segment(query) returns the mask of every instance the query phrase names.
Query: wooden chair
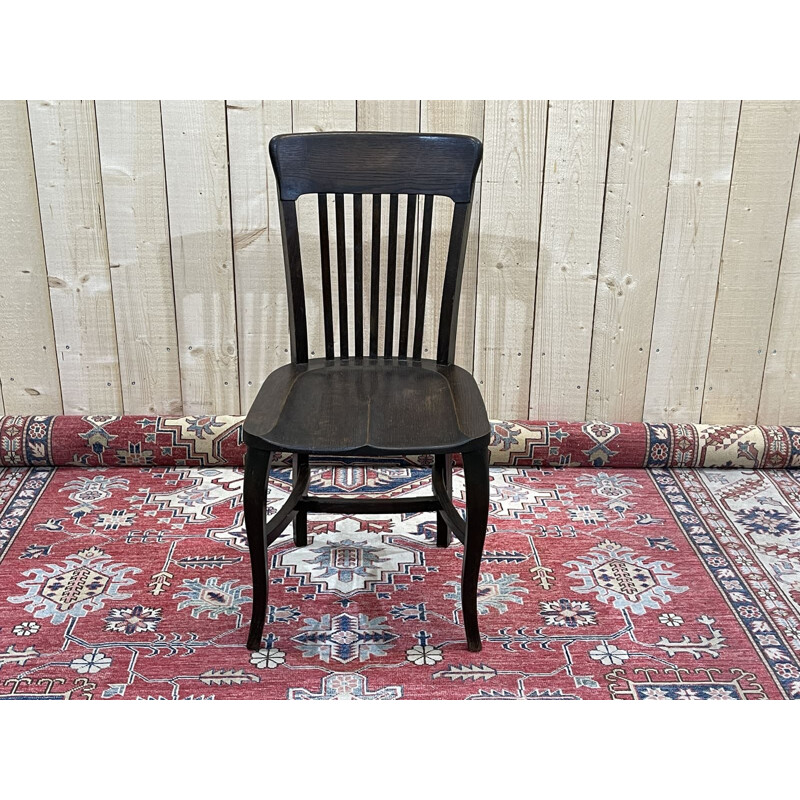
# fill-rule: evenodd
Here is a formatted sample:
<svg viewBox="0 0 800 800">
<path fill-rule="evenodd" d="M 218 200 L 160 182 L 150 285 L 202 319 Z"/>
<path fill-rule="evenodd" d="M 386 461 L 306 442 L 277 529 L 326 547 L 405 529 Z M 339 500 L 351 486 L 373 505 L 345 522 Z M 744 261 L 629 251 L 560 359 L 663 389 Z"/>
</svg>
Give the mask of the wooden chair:
<svg viewBox="0 0 800 800">
<path fill-rule="evenodd" d="M 465 545 L 462 572 L 462 611 L 469 651 L 482 649 L 477 619 L 477 593 L 489 502 L 488 448 L 490 427 L 482 397 L 472 375 L 453 364 L 459 299 L 474 184 L 482 153 L 482 142 L 469 136 L 402 133 L 312 133 L 275 136 L 268 146 L 277 181 L 289 308 L 291 363 L 272 372 L 262 386 L 243 424 L 247 451 L 243 486 L 245 520 L 253 575 L 253 613 L 247 647 L 252 650 L 260 648 L 268 598 L 268 547 L 292 521 L 295 546 L 306 546 L 308 512 L 377 514 L 436 511 L 438 546 L 447 547 L 451 533 Z M 308 495 L 309 456 L 394 456 L 434 453 L 431 496 L 393 499 L 350 499 Z M 435 195 L 450 198 L 454 204 L 440 308 L 436 360 L 421 358 Z M 318 195 L 321 276 L 303 276 L 296 200 L 308 192 Z M 265 509 L 271 459 L 275 452 L 293 453 L 293 488 L 286 502 L 267 523 Z M 309 358 L 304 281 L 322 280 L 325 358 Z M 389 195 L 389 222 L 383 343 L 379 342 L 381 195 Z M 368 336 L 364 310 L 363 198 L 372 194 L 372 237 Z M 397 271 L 398 195 L 408 194 L 397 343 L 395 348 L 395 300 Z M 328 210 L 328 194 L 334 195 L 338 290 L 338 356 L 335 351 Z M 463 460 L 467 511 L 465 524 L 451 500 L 452 454 L 459 452 Z M 345 244 L 345 194 L 353 194 L 353 236 L 352 295 L 348 291 L 348 269 Z M 417 204 L 423 196 L 416 297 L 411 298 Z M 412 340 L 410 325 L 412 301 L 416 310 Z M 350 341 L 348 320 L 352 310 L 354 337 Z"/>
</svg>

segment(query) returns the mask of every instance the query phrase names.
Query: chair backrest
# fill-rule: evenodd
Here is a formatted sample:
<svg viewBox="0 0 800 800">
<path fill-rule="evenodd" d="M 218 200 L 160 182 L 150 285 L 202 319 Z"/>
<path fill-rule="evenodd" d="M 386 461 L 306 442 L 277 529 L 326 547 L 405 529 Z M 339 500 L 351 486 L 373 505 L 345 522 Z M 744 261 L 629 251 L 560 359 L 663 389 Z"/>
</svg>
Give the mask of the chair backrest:
<svg viewBox="0 0 800 800">
<path fill-rule="evenodd" d="M 269 150 L 277 181 L 288 297 L 292 362 L 305 363 L 309 356 L 306 303 L 296 200 L 303 194 L 317 194 L 325 358 L 335 358 L 337 342 L 339 357 L 421 359 L 427 293 L 434 197 L 441 195 L 454 203 L 445 264 L 435 359 L 442 364 L 451 364 L 454 357 L 459 300 L 474 185 L 482 153 L 481 141 L 473 137 L 451 134 L 325 132 L 278 135 L 270 141 Z M 371 248 L 370 269 L 369 326 L 365 325 L 363 197 L 371 196 Z M 334 197 L 339 336 L 334 336 L 328 194 Z M 399 197 L 407 196 L 398 327 L 395 348 L 395 328 Z M 381 269 L 381 196 L 389 195 L 388 253 L 385 271 Z M 347 265 L 345 195 L 352 195 L 353 270 Z M 413 339 L 409 329 L 412 306 L 412 272 L 417 254 Z M 382 290 L 385 294 L 382 343 L 379 339 L 379 311 Z M 422 203 L 422 225 L 419 231 L 416 218 L 419 199 Z M 348 274 L 352 274 L 352 293 L 348 292 Z M 379 284 L 382 271 L 386 278 L 384 288 Z M 353 342 L 349 339 L 351 311 Z"/>
</svg>

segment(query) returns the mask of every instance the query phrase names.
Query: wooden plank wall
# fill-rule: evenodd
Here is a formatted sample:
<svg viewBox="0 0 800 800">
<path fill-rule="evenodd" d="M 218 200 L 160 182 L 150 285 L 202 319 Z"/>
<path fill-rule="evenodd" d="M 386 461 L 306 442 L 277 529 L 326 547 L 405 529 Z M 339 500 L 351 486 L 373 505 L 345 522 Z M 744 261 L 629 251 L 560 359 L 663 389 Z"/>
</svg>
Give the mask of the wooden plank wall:
<svg viewBox="0 0 800 800">
<path fill-rule="evenodd" d="M 800 163 L 800 101 L 291 101 L 235 100 L 227 101 L 3 101 L 0 110 L 0 414 L 245 413 L 267 373 L 289 359 L 286 303 L 277 201 L 266 145 L 276 133 L 322 130 L 391 130 L 468 133 L 484 140 L 484 158 L 476 190 L 461 301 L 457 363 L 474 372 L 492 417 L 582 420 L 800 424 Z M 430 285 L 442 280 L 449 209 L 444 203 L 435 213 Z M 309 314 L 311 340 L 318 345 L 323 324 L 318 303 Z M 301 223 L 316 225 L 316 202 L 307 198 L 300 210 Z M 438 303 L 426 307 L 429 356 Z M 314 236 L 303 256 L 311 269 L 320 257 Z M 371 219 L 371 200 L 364 198 L 364 219 Z"/>
</svg>

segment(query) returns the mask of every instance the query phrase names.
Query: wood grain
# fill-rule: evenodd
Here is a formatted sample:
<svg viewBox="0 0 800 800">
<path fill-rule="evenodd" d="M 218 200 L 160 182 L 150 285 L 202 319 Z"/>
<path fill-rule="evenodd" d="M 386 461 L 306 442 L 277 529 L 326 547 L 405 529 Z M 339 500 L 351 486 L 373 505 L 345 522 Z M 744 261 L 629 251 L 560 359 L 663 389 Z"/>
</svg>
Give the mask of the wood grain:
<svg viewBox="0 0 800 800">
<path fill-rule="evenodd" d="M 53 319 L 64 412 L 74 414 L 121 414 L 123 410 L 112 294 L 105 226 L 94 103 L 82 101 L 34 101 L 29 104 L 29 115 Z"/>
<path fill-rule="evenodd" d="M 455 363 L 470 371 L 473 367 L 473 359 L 475 335 L 475 313 L 477 293 L 477 274 L 479 227 L 481 200 L 482 171 L 479 170 L 473 201 L 468 248 L 465 260 L 458 319 L 458 333 Z M 485 101 L 424 100 L 421 107 L 420 131 L 434 133 L 460 133 L 475 136 L 483 141 Z M 446 263 L 449 232 L 452 224 L 452 202 L 438 198 L 434 206 L 429 277 L 429 287 L 432 297 L 441 291 Z M 423 357 L 435 357 L 439 309 L 436 303 L 429 303 L 426 307 L 425 333 L 423 351 Z"/>
<path fill-rule="evenodd" d="M 555 102 L 543 113 L 543 101 L 290 100 L 162 103 L 160 121 L 155 102 L 6 102 L 0 110 L 0 413 L 181 413 L 231 413 L 247 410 L 266 374 L 289 359 L 286 293 L 273 179 L 264 148 L 272 134 L 291 130 L 414 130 L 470 133 L 484 139 L 484 163 L 475 196 L 460 311 L 457 363 L 475 372 L 493 417 L 634 420 L 730 422 L 800 424 L 800 350 L 795 323 L 800 295 L 800 212 L 796 163 L 800 118 L 796 101 L 679 101 L 669 146 L 671 102 L 602 102 Z M 315 197 L 305 197 L 311 209 L 300 219 L 309 301 L 312 358 L 323 353 L 319 248 Z M 429 295 L 441 292 L 453 203 L 439 199 L 435 207 Z M 363 197 L 364 323 L 369 324 L 372 197 Z M 379 339 L 383 350 L 389 196 L 384 194 Z M 424 358 L 434 355 L 439 309 L 437 301 L 425 306 Z M 339 299 L 334 196 L 328 202 L 333 299 Z M 352 199 L 344 196 L 348 291 L 353 292 Z M 400 196 L 396 309 L 400 310 L 406 207 Z M 348 315 L 348 339 L 355 341 L 355 314 Z M 420 241 L 411 256 L 416 283 Z M 666 201 L 664 177 L 668 150 L 671 156 Z M 416 303 L 411 304 L 408 327 L 415 329 Z M 417 240 L 423 223 L 421 203 L 416 214 Z"/>
<path fill-rule="evenodd" d="M 0 414 L 44 414 L 61 413 L 63 409 L 48 288 L 46 267 L 27 107 L 25 101 L 0 101 L 0 275 L 0 306 L 3 312 L 0 327 Z"/>
<path fill-rule="evenodd" d="M 678 105 L 656 302 L 654 315 L 643 417 L 650 421 L 699 422 L 730 185 L 740 106 L 739 101 L 680 101 Z"/>
<path fill-rule="evenodd" d="M 100 158 L 124 411 L 128 414 L 180 414 L 182 403 L 167 209 L 160 107 L 158 101 L 98 101 L 96 108 Z"/>
<path fill-rule="evenodd" d="M 715 308 L 701 420 L 708 423 L 750 423 L 757 415 L 780 260 L 800 130 L 800 101 L 782 103 L 745 101 L 742 105 Z"/>
<path fill-rule="evenodd" d="M 527 409 L 530 386 L 530 370 L 535 298 L 532 289 L 536 284 L 539 229 L 547 118 L 547 101 L 486 101 L 483 178 L 480 218 L 480 238 L 475 335 L 474 375 L 482 391 L 490 416 L 494 418 L 514 418 L 521 408 Z"/>
<path fill-rule="evenodd" d="M 671 101 L 621 101 L 614 104 L 602 231 L 598 281 L 595 305 L 586 418 L 625 421 L 641 421 L 644 404 L 650 343 L 658 275 L 676 110 L 676 103 Z"/>
<path fill-rule="evenodd" d="M 313 195 L 304 195 L 297 200 L 297 211 L 306 288 L 308 337 L 311 356 L 323 355 L 324 351 L 323 307 L 320 286 L 320 273 L 321 269 L 317 206 L 317 198 Z M 293 132 L 330 131 L 356 130 L 356 102 L 348 100 L 292 100 Z M 348 202 L 348 208 L 345 217 L 348 240 L 346 250 L 348 261 L 352 269 L 353 257 L 352 228 L 352 204 Z M 335 220 L 334 198 L 330 194 L 327 207 L 329 220 Z M 338 295 L 338 281 L 334 271 L 331 283 L 333 297 Z M 335 236 L 331 234 L 329 244 L 333 248 L 331 258 L 335 260 Z M 334 309 L 333 326 L 338 330 L 338 311 Z M 350 339 L 354 337 L 351 320 Z"/>
<path fill-rule="evenodd" d="M 210 414 L 225 408 L 236 414 L 240 408 L 238 380 L 236 323 L 227 156 L 225 104 L 221 101 L 163 101 L 162 118 L 170 230 L 184 414 Z"/>
<path fill-rule="evenodd" d="M 420 100 L 358 100 L 357 105 L 357 127 L 359 131 L 415 132 L 419 131 L 420 119 Z"/>
<path fill-rule="evenodd" d="M 607 101 L 552 101 L 549 108 L 546 164 L 543 193 L 529 414 L 536 419 L 581 419 L 585 417 L 594 307 L 612 104 Z"/>
<path fill-rule="evenodd" d="M 800 160 L 796 158 L 792 193 L 782 253 L 775 301 L 757 419 L 760 425 L 798 425 L 800 421 L 800 344 L 798 337 L 800 298 Z"/>
<path fill-rule="evenodd" d="M 267 149 L 269 141 L 274 135 L 291 132 L 291 101 L 232 100 L 227 103 L 228 136 L 236 293 L 241 408 L 243 412 L 250 407 L 262 383 L 270 372 L 289 361 L 288 310 L 276 189 Z"/>
</svg>

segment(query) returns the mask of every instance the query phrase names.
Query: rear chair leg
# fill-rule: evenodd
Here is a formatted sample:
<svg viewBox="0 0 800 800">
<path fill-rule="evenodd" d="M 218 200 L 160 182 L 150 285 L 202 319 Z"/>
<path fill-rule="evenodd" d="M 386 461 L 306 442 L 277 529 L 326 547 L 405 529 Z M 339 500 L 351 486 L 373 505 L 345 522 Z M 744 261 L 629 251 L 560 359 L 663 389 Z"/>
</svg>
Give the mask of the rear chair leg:
<svg viewBox="0 0 800 800">
<path fill-rule="evenodd" d="M 467 528 L 462 573 L 462 607 L 468 650 L 474 652 L 481 651 L 481 642 L 477 616 L 477 596 L 481 562 L 488 518 L 489 502 L 489 448 L 462 453 L 466 491 Z"/>
<path fill-rule="evenodd" d="M 435 455 L 434 468 L 436 471 L 443 475 L 443 481 L 447 491 L 448 496 L 452 496 L 452 454 L 447 454 L 439 455 Z M 452 540 L 452 535 L 442 514 L 437 511 L 437 536 L 436 541 L 437 547 L 448 547 Z"/>
<path fill-rule="evenodd" d="M 266 503 L 268 488 L 269 469 L 272 458 L 271 451 L 248 448 L 245 463 L 243 490 L 243 500 L 246 531 L 251 564 L 253 587 L 252 615 L 247 645 L 248 649 L 255 651 L 260 648 L 268 601 L 268 573 L 265 543 Z"/>
<path fill-rule="evenodd" d="M 295 512 L 293 520 L 293 540 L 296 547 L 304 547 L 308 545 L 307 534 L 307 512 L 304 510 L 299 510 Z M 293 486 L 298 481 L 300 472 L 303 466 L 308 466 L 309 456 L 306 454 L 294 454 L 292 461 L 292 474 Z"/>
</svg>

